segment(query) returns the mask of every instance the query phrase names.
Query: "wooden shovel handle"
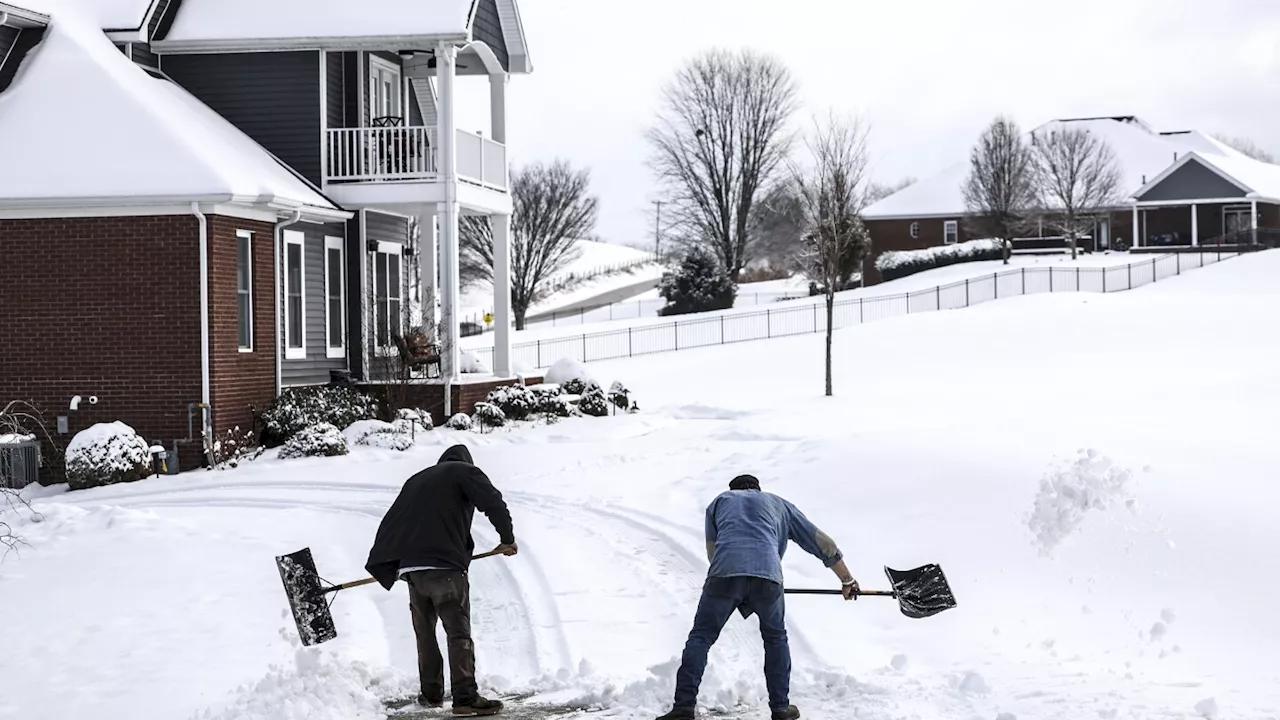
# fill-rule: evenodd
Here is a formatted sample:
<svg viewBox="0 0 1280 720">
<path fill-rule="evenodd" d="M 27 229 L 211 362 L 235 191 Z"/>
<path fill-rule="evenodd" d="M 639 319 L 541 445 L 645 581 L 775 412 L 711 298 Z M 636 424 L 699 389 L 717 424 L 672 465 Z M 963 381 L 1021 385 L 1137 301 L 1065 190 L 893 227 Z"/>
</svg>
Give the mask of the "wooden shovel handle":
<svg viewBox="0 0 1280 720">
<path fill-rule="evenodd" d="M 831 595 L 843 595 L 842 590 L 828 589 L 796 589 L 788 588 L 783 591 L 788 594 L 808 594 Z M 896 597 L 896 593 L 892 591 L 866 590 L 859 590 L 855 596 L 873 596 Z"/>
<path fill-rule="evenodd" d="M 341 590 L 349 589 L 369 584 L 376 582 L 376 578 L 371 577 L 334 586 L 324 590 L 325 594 Z M 472 556 L 472 560 L 477 560 L 501 554 L 501 551 L 496 550 Z"/>
</svg>

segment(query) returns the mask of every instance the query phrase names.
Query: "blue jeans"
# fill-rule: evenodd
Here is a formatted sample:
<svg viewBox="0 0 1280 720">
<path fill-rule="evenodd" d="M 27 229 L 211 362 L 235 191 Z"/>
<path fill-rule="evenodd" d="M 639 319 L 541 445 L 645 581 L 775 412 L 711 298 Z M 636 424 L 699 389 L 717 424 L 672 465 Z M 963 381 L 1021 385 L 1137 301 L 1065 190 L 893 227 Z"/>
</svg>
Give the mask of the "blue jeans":
<svg viewBox="0 0 1280 720">
<path fill-rule="evenodd" d="M 709 651 L 734 611 L 740 609 L 758 616 L 765 653 L 765 676 L 771 711 L 789 707 L 790 656 L 786 630 L 783 587 L 779 584 L 763 578 L 738 576 L 722 578 L 711 577 L 706 580 L 676 678 L 674 707 L 693 709 L 696 705 L 699 688 L 706 666 Z"/>
</svg>

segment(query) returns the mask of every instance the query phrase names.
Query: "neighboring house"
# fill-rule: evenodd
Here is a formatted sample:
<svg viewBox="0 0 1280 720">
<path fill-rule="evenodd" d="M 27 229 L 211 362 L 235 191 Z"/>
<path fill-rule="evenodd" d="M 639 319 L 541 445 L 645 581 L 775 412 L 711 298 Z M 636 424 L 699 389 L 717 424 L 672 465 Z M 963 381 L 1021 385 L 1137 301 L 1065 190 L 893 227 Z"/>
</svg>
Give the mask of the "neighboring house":
<svg viewBox="0 0 1280 720">
<path fill-rule="evenodd" d="M 1257 161 L 1197 131 L 1157 132 L 1140 119 L 1130 116 L 1054 120 L 1028 133 L 1037 137 L 1063 127 L 1082 127 L 1104 140 L 1115 154 L 1122 178 L 1119 201 L 1115 207 L 1097 209 L 1093 233 L 1080 244 L 1085 249 L 1221 246 L 1251 240 L 1255 228 L 1280 228 L 1280 166 Z M 873 257 L 866 262 L 868 285 L 881 281 L 874 268 L 874 258 L 885 251 L 917 249 L 975 239 L 968 224 L 962 188 L 970 169 L 967 159 L 869 206 L 863 214 L 873 242 Z M 1046 248 L 1063 241 L 1042 228 L 1015 240 L 1015 248 Z"/>
<path fill-rule="evenodd" d="M 283 387 L 327 383 L 335 371 L 376 379 L 378 359 L 396 351 L 391 337 L 419 320 L 410 308 L 440 322 L 446 377 L 458 379 L 457 224 L 460 213 L 492 215 L 495 232 L 498 324 L 509 315 L 509 196 L 505 99 L 507 77 L 531 70 L 515 0 L 273 0 L 24 0 L 25 10 L 0 2 L 0 246 L 0 399 L 34 400 L 68 437 L 92 422 L 122 419 L 149 440 L 186 443 L 182 465 L 189 468 L 202 431 L 246 430 Z M 488 75 L 493 122 L 487 137 L 455 128 L 455 76 Z M 510 377 L 509 334 L 498 332 L 494 376 Z M 97 396 L 99 403 L 69 408 L 72 395 Z"/>
</svg>

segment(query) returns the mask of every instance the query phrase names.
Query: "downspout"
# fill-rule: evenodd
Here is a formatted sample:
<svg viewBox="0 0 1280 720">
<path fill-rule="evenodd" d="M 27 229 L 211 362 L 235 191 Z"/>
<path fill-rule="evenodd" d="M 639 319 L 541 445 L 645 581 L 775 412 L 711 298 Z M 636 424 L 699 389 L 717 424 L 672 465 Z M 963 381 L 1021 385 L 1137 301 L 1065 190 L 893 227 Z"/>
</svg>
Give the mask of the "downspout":
<svg viewBox="0 0 1280 720">
<path fill-rule="evenodd" d="M 283 242 L 283 230 L 301 220 L 301 210 L 295 210 L 289 219 L 280 222 L 275 225 L 273 240 L 274 272 L 275 284 L 274 292 L 275 328 L 275 342 L 276 350 L 274 383 L 275 387 L 275 395 L 279 396 L 282 390 L 282 366 L 284 354 L 284 345 L 281 341 L 282 337 L 282 316 L 281 299 L 284 292 L 282 284 L 280 249 Z"/>
<path fill-rule="evenodd" d="M 214 466 L 211 448 L 211 376 L 210 361 L 209 284 L 208 235 L 207 218 L 200 210 L 199 203 L 192 201 L 190 210 L 199 223 L 201 340 L 201 408 L 202 427 L 201 435 L 205 440 L 203 450 L 210 469 Z"/>
</svg>

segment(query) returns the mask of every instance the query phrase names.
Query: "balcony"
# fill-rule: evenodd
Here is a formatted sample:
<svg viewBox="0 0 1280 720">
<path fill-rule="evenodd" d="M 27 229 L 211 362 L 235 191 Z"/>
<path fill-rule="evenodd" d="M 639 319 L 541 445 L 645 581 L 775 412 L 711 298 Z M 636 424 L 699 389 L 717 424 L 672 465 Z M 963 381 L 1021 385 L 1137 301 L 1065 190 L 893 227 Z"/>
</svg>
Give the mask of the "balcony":
<svg viewBox="0 0 1280 720">
<path fill-rule="evenodd" d="M 436 182 L 440 180 L 435 155 L 437 147 L 435 127 L 376 127 L 327 129 L 327 158 L 325 184 Z M 471 132 L 456 130 L 456 166 L 460 182 L 504 193 L 508 191 L 506 147 L 502 144 Z"/>
</svg>

